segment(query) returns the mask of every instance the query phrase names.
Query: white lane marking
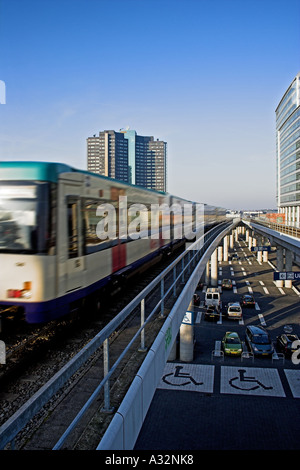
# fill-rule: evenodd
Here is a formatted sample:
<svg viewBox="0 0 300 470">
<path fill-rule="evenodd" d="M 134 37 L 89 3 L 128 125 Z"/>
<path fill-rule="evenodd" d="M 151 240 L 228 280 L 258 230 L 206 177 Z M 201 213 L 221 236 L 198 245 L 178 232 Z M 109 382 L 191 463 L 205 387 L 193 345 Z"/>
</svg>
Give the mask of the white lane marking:
<svg viewBox="0 0 300 470">
<path fill-rule="evenodd" d="M 266 326 L 266 323 L 264 318 L 262 314 L 258 314 L 259 319 L 262 325 L 265 326 Z"/>
<path fill-rule="evenodd" d="M 300 296 L 300 292 L 294 287 L 296 286 L 292 286 L 293 291 L 299 296 Z"/>
<path fill-rule="evenodd" d="M 248 288 L 249 293 L 253 293 L 253 291 L 251 287 L 249 285 Z"/>
<path fill-rule="evenodd" d="M 300 398 L 300 370 L 298 369 L 285 369 L 284 371 L 288 381 L 291 390 L 294 398 Z"/>
<path fill-rule="evenodd" d="M 263 286 L 264 286 L 264 282 L 263 281 L 259 281 L 259 283 Z"/>
<path fill-rule="evenodd" d="M 201 322 L 202 312 L 198 312 L 196 318 L 196 323 L 200 323 Z"/>
<path fill-rule="evenodd" d="M 269 292 L 267 288 L 265 287 L 263 287 L 263 289 L 265 293 L 265 294 L 269 294 Z"/>
<path fill-rule="evenodd" d="M 272 359 L 277 360 L 279 359 L 278 355 L 274 347 L 274 351 L 273 354 Z"/>
<path fill-rule="evenodd" d="M 285 294 L 284 290 L 280 287 L 277 287 L 276 282 L 277 281 L 273 281 L 274 285 L 278 288 L 279 292 L 283 295 L 285 295 Z"/>
<path fill-rule="evenodd" d="M 276 268 L 269 260 L 268 263 L 275 271 L 276 269 Z"/>
<path fill-rule="evenodd" d="M 259 304 L 256 302 L 255 303 L 255 308 L 256 310 L 260 310 Z"/>
</svg>

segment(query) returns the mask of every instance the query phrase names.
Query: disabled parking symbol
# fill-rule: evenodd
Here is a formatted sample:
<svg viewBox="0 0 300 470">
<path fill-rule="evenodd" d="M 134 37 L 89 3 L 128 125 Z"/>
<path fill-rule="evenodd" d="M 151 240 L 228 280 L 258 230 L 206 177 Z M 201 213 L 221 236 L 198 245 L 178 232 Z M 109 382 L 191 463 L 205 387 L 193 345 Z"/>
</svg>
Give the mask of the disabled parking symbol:
<svg viewBox="0 0 300 470">
<path fill-rule="evenodd" d="M 189 372 L 185 373 L 180 371 L 183 369 L 183 366 L 179 366 L 175 366 L 175 372 L 173 372 L 166 374 L 162 377 L 162 380 L 167 384 L 173 386 L 184 386 L 188 385 L 192 383 L 195 385 L 203 385 L 203 382 L 198 382 L 191 376 Z M 188 380 L 184 382 L 181 382 L 177 380 L 178 378 L 181 379 L 183 378 Z M 175 379 L 175 383 L 169 379 L 167 381 L 167 377 L 169 378 L 173 377 Z"/>
<path fill-rule="evenodd" d="M 229 380 L 229 384 L 234 388 L 244 391 L 251 391 L 256 390 L 261 387 L 262 389 L 267 390 L 271 390 L 274 388 L 271 386 L 267 386 L 254 377 L 250 377 L 245 375 L 246 371 L 245 369 L 240 369 L 238 370 L 239 376 L 233 378 Z"/>
<path fill-rule="evenodd" d="M 244 367 L 222 366 L 221 369 L 220 393 L 231 394 L 241 394 L 280 397 L 284 397 L 285 393 L 281 382 L 279 374 L 277 369 L 253 367 L 252 368 Z"/>
</svg>

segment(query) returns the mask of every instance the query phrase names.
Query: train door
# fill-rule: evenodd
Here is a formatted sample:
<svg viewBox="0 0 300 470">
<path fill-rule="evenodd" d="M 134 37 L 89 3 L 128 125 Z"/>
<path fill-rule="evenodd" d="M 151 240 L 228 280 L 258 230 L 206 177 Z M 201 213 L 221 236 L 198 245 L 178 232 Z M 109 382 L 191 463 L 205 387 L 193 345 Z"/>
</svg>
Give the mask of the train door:
<svg viewBox="0 0 300 470">
<path fill-rule="evenodd" d="M 127 251 L 126 253 L 127 247 L 126 240 L 121 240 L 119 235 L 119 224 L 120 218 L 124 221 L 124 214 L 119 213 L 122 210 L 128 210 L 126 209 L 120 209 L 120 197 L 126 196 L 125 190 L 115 187 L 111 187 L 111 203 L 115 206 L 116 210 L 116 240 L 113 241 L 112 252 L 112 272 L 116 272 L 125 267 L 127 263 Z"/>
<path fill-rule="evenodd" d="M 66 271 L 67 277 L 67 291 L 82 287 L 84 283 L 83 275 L 84 267 L 83 246 L 82 233 L 83 235 L 82 224 L 82 219 L 81 202 L 79 198 L 71 197 L 67 197 L 67 240 L 68 244 L 67 248 L 68 252 L 67 267 Z"/>
</svg>

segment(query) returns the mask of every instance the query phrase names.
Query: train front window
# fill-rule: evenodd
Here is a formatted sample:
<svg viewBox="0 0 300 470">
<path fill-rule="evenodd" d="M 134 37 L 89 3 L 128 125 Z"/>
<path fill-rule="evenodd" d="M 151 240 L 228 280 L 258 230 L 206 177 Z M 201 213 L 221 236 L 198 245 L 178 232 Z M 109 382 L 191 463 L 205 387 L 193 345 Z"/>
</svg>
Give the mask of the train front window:
<svg viewBox="0 0 300 470">
<path fill-rule="evenodd" d="M 0 252 L 13 253 L 47 253 L 49 249 L 50 227 L 50 196 L 49 183 L 43 183 L 27 182 L 0 182 Z"/>
</svg>

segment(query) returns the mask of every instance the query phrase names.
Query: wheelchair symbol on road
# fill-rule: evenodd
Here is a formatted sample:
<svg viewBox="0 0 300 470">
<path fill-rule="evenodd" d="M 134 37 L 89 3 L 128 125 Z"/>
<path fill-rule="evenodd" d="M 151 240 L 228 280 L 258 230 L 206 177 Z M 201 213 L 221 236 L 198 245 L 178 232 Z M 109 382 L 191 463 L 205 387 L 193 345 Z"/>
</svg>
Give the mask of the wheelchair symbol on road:
<svg viewBox="0 0 300 470">
<path fill-rule="evenodd" d="M 172 372 L 167 374 L 162 377 L 162 380 L 167 384 L 173 386 L 183 386 L 188 385 L 192 383 L 195 385 L 203 385 L 203 382 L 198 382 L 188 373 L 180 372 L 183 367 L 184 366 L 175 366 L 175 372 Z M 175 384 L 166 379 L 171 376 L 172 376 L 176 379 L 179 378 L 184 378 L 189 380 L 182 383 L 178 383 L 175 379 Z"/>
<path fill-rule="evenodd" d="M 245 391 L 251 391 L 256 390 L 261 387 L 265 390 L 270 390 L 274 388 L 271 386 L 268 387 L 254 377 L 249 377 L 245 376 L 245 374 L 246 370 L 242 369 L 238 369 L 239 377 L 235 377 L 229 380 L 229 384 L 234 388 Z M 256 384 L 253 386 L 244 386 L 245 383 Z M 239 386 L 235 384 L 232 383 L 236 381 L 238 381 L 241 386 Z"/>
</svg>

